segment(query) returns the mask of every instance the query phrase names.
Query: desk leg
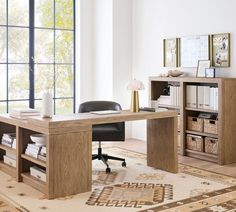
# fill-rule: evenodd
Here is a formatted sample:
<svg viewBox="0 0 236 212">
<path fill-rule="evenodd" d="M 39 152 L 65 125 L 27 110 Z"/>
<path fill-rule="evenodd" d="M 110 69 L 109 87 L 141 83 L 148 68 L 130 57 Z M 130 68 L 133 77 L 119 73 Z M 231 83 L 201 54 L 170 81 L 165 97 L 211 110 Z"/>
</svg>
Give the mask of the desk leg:
<svg viewBox="0 0 236 212">
<path fill-rule="evenodd" d="M 47 147 L 47 197 L 50 199 L 91 191 L 92 177 L 92 127 L 89 125 L 88 129 L 82 130 L 78 129 L 78 132 L 72 132 L 56 134 L 52 134 L 48 136 Z"/>
<path fill-rule="evenodd" d="M 176 173 L 178 172 L 178 166 L 177 143 L 177 117 L 172 117 L 174 118 L 167 118 L 148 120 L 147 123 L 147 165 L 155 168 L 164 170 L 169 172 Z"/>
</svg>

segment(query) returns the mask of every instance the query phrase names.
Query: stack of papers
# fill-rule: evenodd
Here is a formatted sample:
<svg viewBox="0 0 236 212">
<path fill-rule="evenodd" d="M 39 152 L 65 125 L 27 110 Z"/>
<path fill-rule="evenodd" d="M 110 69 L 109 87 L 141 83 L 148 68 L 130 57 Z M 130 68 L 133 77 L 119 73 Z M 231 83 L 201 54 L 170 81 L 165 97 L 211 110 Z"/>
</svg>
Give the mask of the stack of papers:
<svg viewBox="0 0 236 212">
<path fill-rule="evenodd" d="M 36 109 L 28 108 L 26 109 L 14 109 L 10 112 L 10 116 L 16 118 L 22 119 L 26 119 L 30 116 L 39 116 L 40 114 Z"/>
<path fill-rule="evenodd" d="M 89 113 L 101 115 L 110 114 L 119 114 L 120 112 L 121 111 L 113 110 L 104 110 L 100 111 L 92 111 Z"/>
</svg>

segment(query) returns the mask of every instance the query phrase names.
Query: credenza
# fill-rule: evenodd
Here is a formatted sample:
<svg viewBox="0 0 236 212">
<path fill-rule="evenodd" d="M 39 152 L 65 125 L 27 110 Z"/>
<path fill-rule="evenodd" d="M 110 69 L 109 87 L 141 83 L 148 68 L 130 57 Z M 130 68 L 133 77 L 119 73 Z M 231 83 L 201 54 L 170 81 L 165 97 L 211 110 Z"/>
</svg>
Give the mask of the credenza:
<svg viewBox="0 0 236 212">
<path fill-rule="evenodd" d="M 236 78 L 218 78 L 174 77 L 156 77 L 154 76 L 149 78 L 149 95 L 150 105 L 154 106 L 160 96 L 163 95 L 163 90 L 167 88 L 171 84 L 179 85 L 179 105 L 164 105 L 160 104 L 157 106 L 164 108 L 175 109 L 179 114 L 179 133 L 180 137 L 179 148 L 179 153 L 182 155 L 217 163 L 221 165 L 231 164 L 236 162 L 236 114 L 235 110 L 236 100 Z M 197 86 L 209 86 L 218 88 L 218 102 L 217 100 L 218 109 L 210 109 L 187 106 L 187 94 L 188 90 L 187 87 L 192 85 Z M 188 129 L 188 117 L 198 117 L 200 113 L 209 114 L 214 114 L 217 118 L 217 133 L 207 133 Z M 211 138 L 218 141 L 218 149 L 216 154 L 213 154 L 206 152 L 203 147 L 203 151 L 198 151 L 192 150 L 187 147 L 187 135 L 192 135 L 204 138 Z"/>
<path fill-rule="evenodd" d="M 8 115 L 0 115 L 0 139 L 4 133 L 16 132 L 16 150 L 0 144 L 0 169 L 13 177 L 19 182 L 23 182 L 37 189 L 45 194 L 48 199 L 60 197 L 91 191 L 92 185 L 92 125 L 97 124 L 112 123 L 116 122 L 142 120 L 147 120 L 147 165 L 159 169 L 174 173 L 178 173 L 177 146 L 177 113 L 174 111 L 150 112 L 143 111 L 137 113 L 133 113 L 129 111 L 121 111 L 120 114 L 99 115 L 87 113 L 67 115 L 68 116 L 54 116 L 50 119 L 38 117 L 32 117 L 26 120 L 22 120 L 13 118 Z M 42 133 L 46 135 L 47 139 L 46 146 L 47 152 L 46 162 L 24 154 L 28 143 L 32 143 L 29 136 L 36 133 Z M 46 168 L 46 183 L 30 175 L 29 170 L 31 166 L 36 166 Z M 8 151 L 16 154 L 16 168 L 9 166 L 3 162 L 3 155 Z"/>
</svg>

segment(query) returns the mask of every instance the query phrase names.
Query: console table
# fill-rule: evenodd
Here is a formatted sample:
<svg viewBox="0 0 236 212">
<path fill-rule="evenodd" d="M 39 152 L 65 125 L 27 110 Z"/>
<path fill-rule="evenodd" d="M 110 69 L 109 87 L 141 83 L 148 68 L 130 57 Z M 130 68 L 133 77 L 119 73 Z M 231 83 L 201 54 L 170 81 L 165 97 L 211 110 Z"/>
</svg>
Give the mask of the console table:
<svg viewBox="0 0 236 212">
<path fill-rule="evenodd" d="M 92 125 L 128 121 L 143 120 L 147 119 L 147 165 L 155 168 L 160 169 L 174 173 L 178 173 L 177 146 L 177 113 L 174 111 L 150 112 L 145 112 L 133 113 L 129 111 L 121 111 L 121 114 L 98 115 L 87 113 L 75 114 L 64 116 L 55 116 L 51 119 L 47 119 L 39 117 L 32 117 L 27 120 L 23 120 L 12 118 L 8 115 L 0 115 L 0 139 L 4 133 L 16 132 L 16 149 L 9 148 L 0 144 L 0 169 L 14 177 L 19 182 L 23 182 L 43 192 L 49 200 L 50 199 L 80 193 L 91 191 L 92 185 Z M 30 135 L 35 133 L 44 133 L 47 137 L 47 155 L 46 162 L 24 154 L 27 144 L 30 143 Z M 36 178 L 32 177 L 29 173 L 29 168 L 33 165 L 46 168 L 46 183 Z M 3 163 L 3 155 L 8 151 L 16 154 L 16 168 Z"/>
</svg>

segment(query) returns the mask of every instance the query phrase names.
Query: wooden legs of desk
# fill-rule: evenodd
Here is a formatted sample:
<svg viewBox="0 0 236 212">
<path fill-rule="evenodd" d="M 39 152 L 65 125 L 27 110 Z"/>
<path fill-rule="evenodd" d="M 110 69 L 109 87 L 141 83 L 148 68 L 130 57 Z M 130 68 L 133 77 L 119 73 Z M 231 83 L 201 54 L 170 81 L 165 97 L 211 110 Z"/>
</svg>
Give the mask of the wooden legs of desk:
<svg viewBox="0 0 236 212">
<path fill-rule="evenodd" d="M 49 148 L 47 148 L 47 189 L 48 189 L 47 193 L 49 199 L 66 196 L 74 194 L 86 192 L 91 191 L 92 177 L 92 152 L 91 131 L 83 131 L 79 132 L 68 133 L 55 135 L 50 135 L 49 140 L 47 144 Z"/>
<path fill-rule="evenodd" d="M 147 165 L 155 168 L 164 170 L 169 172 L 176 173 L 178 172 L 178 168 L 177 145 L 177 117 L 172 117 L 174 118 L 168 118 L 148 120 L 147 123 Z"/>
</svg>

